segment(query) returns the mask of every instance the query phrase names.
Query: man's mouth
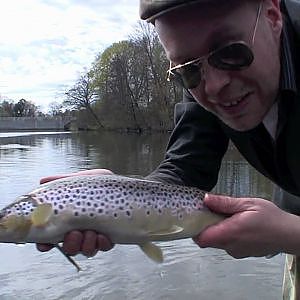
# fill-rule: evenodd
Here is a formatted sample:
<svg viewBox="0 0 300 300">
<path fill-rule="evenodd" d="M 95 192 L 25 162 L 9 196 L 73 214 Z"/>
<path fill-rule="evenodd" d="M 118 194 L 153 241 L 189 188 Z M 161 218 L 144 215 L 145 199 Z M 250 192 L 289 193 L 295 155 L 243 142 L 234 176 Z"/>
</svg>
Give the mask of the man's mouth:
<svg viewBox="0 0 300 300">
<path fill-rule="evenodd" d="M 244 95 L 230 102 L 220 103 L 219 105 L 224 107 L 227 108 L 233 107 L 237 106 L 240 102 L 244 100 L 247 95 Z"/>
</svg>

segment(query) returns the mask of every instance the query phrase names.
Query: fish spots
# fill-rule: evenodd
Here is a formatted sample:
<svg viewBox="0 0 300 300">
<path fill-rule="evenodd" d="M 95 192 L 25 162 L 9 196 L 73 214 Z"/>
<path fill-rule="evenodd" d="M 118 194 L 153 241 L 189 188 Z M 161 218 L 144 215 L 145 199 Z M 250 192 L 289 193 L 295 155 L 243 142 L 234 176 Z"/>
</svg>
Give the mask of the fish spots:
<svg viewBox="0 0 300 300">
<path fill-rule="evenodd" d="M 190 214 L 203 210 L 203 202 L 204 192 L 195 188 L 166 184 L 133 178 L 111 175 L 94 175 L 90 176 L 80 176 L 70 177 L 54 181 L 32 192 L 38 203 L 51 203 L 53 208 L 54 214 L 58 215 L 63 212 L 69 212 L 76 217 L 96 218 L 96 217 L 117 219 L 124 218 L 133 219 L 137 211 L 141 211 L 142 215 L 149 216 L 161 216 L 169 214 L 175 218 L 181 219 Z M 31 213 L 35 206 L 30 200 L 26 201 L 23 195 L 23 200 L 10 207 L 9 214 L 14 214 L 23 215 L 26 213 Z"/>
<path fill-rule="evenodd" d="M 18 202 L 16 202 L 14 203 L 1 211 L 1 215 L 6 216 L 12 216 L 10 215 L 19 216 L 27 216 L 33 212 L 37 205 L 30 200 L 27 201 L 22 200 Z M 30 199 L 30 196 L 28 196 L 29 198 Z"/>
</svg>

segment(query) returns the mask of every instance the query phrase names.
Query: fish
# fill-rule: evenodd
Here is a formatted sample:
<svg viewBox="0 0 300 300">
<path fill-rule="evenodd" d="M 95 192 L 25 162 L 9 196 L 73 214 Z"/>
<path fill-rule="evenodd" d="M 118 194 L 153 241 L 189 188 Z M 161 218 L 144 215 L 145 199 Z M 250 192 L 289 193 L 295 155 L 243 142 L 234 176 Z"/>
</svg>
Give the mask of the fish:
<svg viewBox="0 0 300 300">
<path fill-rule="evenodd" d="M 99 232 L 109 237 L 113 244 L 137 244 L 147 256 L 157 262 L 163 262 L 162 250 L 153 243 L 194 237 L 207 227 L 224 220 L 225 216 L 214 213 L 206 207 L 203 201 L 206 192 L 198 188 L 172 184 L 119 175 L 79 175 L 62 178 L 42 184 L 30 192 L 21 196 L 0 211 L 0 243 L 45 243 L 55 245 L 79 271 L 80 268 L 71 257 L 64 253 L 59 245 L 64 239 L 65 234 L 73 230 L 91 230 Z"/>
</svg>

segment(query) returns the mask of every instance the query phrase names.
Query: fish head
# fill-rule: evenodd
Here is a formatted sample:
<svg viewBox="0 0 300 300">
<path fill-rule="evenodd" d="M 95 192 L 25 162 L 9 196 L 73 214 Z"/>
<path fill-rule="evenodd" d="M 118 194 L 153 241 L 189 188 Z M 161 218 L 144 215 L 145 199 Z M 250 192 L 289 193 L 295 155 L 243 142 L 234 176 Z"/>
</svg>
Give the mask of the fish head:
<svg viewBox="0 0 300 300">
<path fill-rule="evenodd" d="M 31 195 L 20 196 L 16 201 L 4 208 L 0 212 L 0 242 L 7 242 L 22 243 L 26 242 L 26 237 L 32 226 L 38 226 L 42 224 L 41 219 L 45 222 L 46 218 L 45 215 L 49 216 L 50 213 L 52 213 L 52 209 L 51 205 L 47 204 L 38 204 L 35 198 Z"/>
</svg>

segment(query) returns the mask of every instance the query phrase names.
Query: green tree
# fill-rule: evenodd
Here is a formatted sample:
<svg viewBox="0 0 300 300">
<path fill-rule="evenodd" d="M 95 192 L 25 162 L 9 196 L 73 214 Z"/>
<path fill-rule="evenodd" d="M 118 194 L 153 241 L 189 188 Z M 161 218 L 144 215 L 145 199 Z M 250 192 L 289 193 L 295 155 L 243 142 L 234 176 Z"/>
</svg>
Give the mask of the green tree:
<svg viewBox="0 0 300 300">
<path fill-rule="evenodd" d="M 38 107 L 33 103 L 22 98 L 14 105 L 13 110 L 13 116 L 18 117 L 35 117 L 38 112 Z"/>
<path fill-rule="evenodd" d="M 11 101 L 7 100 L 3 100 L 0 104 L 0 116 L 3 117 L 11 117 L 15 114 L 13 112 L 14 107 L 14 103 Z"/>
<path fill-rule="evenodd" d="M 113 128 L 117 121 L 120 126 L 133 128 L 135 129 L 144 128 L 167 129 L 173 127 L 173 111 L 175 103 L 181 99 L 182 90 L 166 81 L 166 71 L 168 67 L 168 63 L 158 37 L 153 28 L 144 23 L 139 23 L 134 33 L 128 40 L 115 43 L 109 47 L 101 54 L 97 58 L 91 71 L 95 84 L 98 88 L 101 101 L 101 109 L 98 109 L 105 119 Z M 113 115 L 118 117 L 107 120 L 107 116 Z"/>
<path fill-rule="evenodd" d="M 166 72 L 169 65 L 157 35 L 152 26 L 141 22 L 137 26 L 135 31 L 128 40 L 118 42 L 113 44 L 97 56 L 91 68 L 86 75 L 82 76 L 70 90 L 66 93 L 67 99 L 64 103 L 78 110 L 84 109 L 90 112 L 100 127 L 113 128 L 111 129 L 123 128 L 138 130 L 148 129 L 167 130 L 173 128 L 173 113 L 174 105 L 182 99 L 182 89 L 166 81 Z"/>
</svg>

